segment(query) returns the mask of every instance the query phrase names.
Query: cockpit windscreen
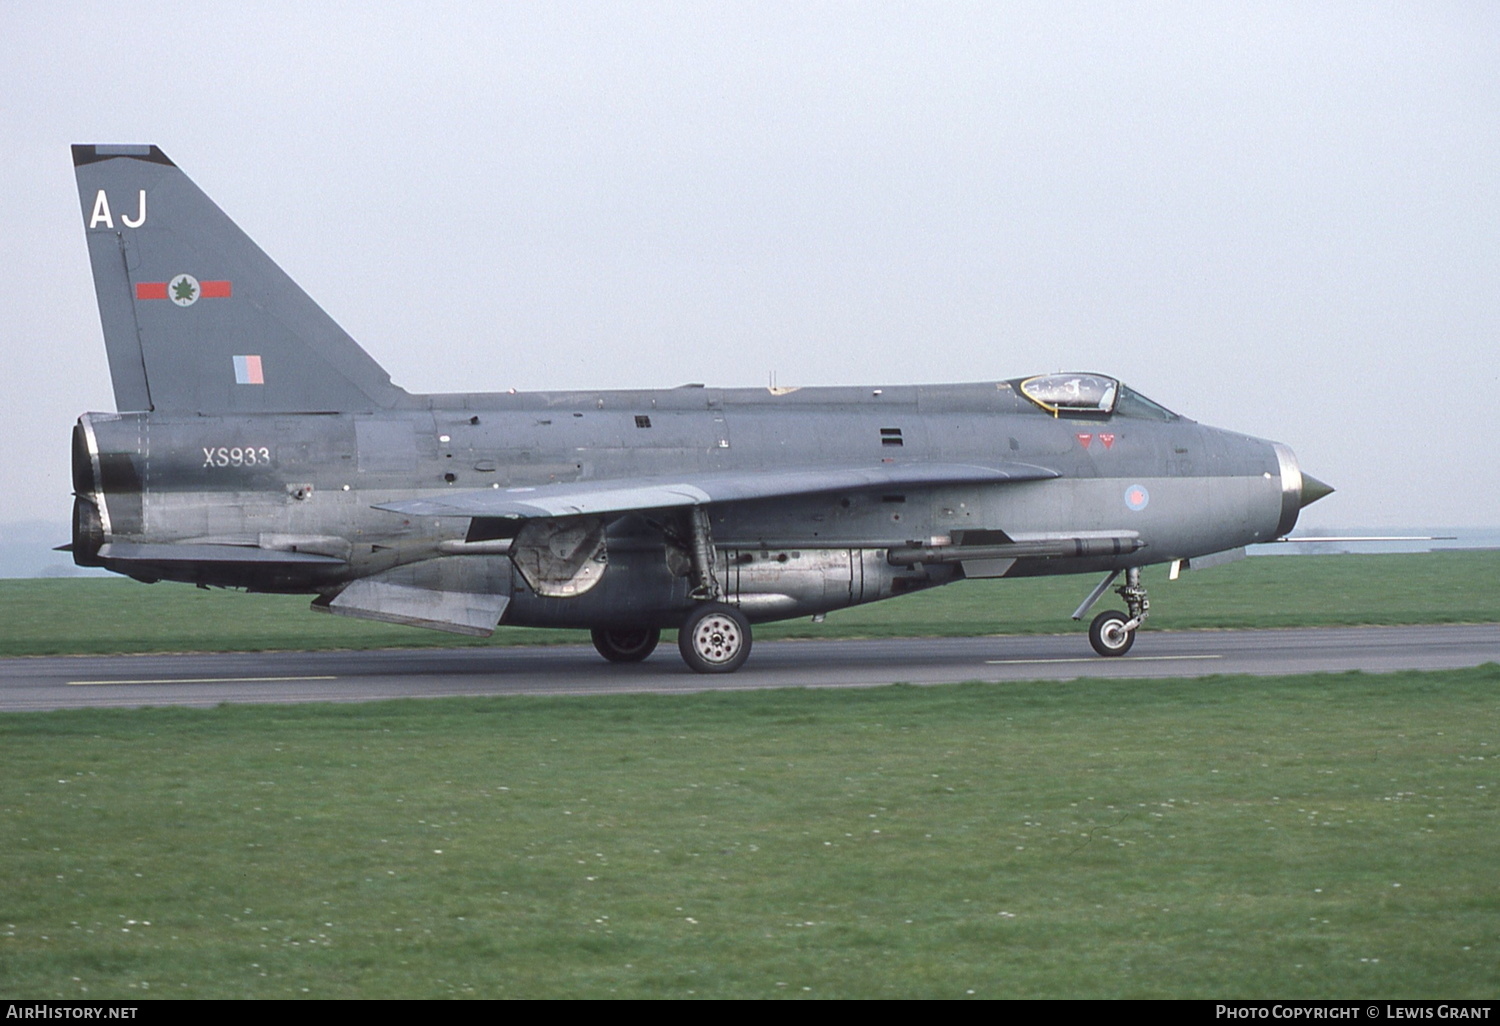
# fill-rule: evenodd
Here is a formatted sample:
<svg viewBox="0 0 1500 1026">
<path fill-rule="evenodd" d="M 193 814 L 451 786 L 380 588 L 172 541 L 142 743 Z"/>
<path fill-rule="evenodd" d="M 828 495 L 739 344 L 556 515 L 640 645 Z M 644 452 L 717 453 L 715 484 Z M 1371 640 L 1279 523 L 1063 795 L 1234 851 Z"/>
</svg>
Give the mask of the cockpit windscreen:
<svg viewBox="0 0 1500 1026">
<path fill-rule="evenodd" d="M 1020 390 L 1028 398 L 1050 412 L 1068 411 L 1108 413 L 1113 410 L 1119 384 L 1115 379 L 1093 374 L 1052 374 L 1029 378 L 1021 383 Z"/>
<path fill-rule="evenodd" d="M 1108 376 L 1085 373 L 1058 373 L 1027 378 L 1019 383 L 1019 391 L 1027 398 L 1054 416 L 1079 415 L 1096 417 L 1113 415 L 1162 421 L 1177 420 L 1178 415 Z"/>
</svg>

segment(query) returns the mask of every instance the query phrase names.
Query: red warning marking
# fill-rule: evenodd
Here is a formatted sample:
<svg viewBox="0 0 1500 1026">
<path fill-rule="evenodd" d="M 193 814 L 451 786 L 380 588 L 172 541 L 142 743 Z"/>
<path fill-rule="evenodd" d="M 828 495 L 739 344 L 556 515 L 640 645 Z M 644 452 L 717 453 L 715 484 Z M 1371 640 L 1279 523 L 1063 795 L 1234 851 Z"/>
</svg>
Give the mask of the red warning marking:
<svg viewBox="0 0 1500 1026">
<path fill-rule="evenodd" d="M 1102 433 L 1098 436 L 1106 449 L 1111 449 L 1116 437 L 1113 433 Z M 206 289 L 206 282 L 205 284 L 205 291 Z"/>
<path fill-rule="evenodd" d="M 1090 445 L 1093 435 L 1089 433 L 1079 433 L 1076 436 L 1082 447 L 1088 449 Z"/>
</svg>

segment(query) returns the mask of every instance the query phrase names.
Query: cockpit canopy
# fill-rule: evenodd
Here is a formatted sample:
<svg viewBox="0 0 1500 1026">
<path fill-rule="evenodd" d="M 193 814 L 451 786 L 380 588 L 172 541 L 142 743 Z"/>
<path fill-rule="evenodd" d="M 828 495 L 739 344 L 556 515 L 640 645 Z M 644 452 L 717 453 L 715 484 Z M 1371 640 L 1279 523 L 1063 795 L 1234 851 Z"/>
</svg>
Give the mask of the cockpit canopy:
<svg viewBox="0 0 1500 1026">
<path fill-rule="evenodd" d="M 1166 421 L 1179 419 L 1177 415 L 1111 377 L 1090 373 L 1056 373 L 1023 379 L 1017 385 L 1017 390 L 1036 405 L 1057 417 L 1065 416 L 1106 417 L 1112 415 Z"/>
</svg>

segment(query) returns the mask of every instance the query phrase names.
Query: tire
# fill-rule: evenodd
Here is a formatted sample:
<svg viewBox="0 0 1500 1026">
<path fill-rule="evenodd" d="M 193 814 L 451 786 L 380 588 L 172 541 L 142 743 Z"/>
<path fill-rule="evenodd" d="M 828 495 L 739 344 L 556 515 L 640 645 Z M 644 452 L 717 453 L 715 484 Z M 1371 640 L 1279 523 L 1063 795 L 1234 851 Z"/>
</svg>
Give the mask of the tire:
<svg viewBox="0 0 1500 1026">
<path fill-rule="evenodd" d="M 1107 611 L 1100 614 L 1092 621 L 1089 631 L 1089 638 L 1092 646 L 1099 655 L 1107 657 L 1117 657 L 1125 654 L 1132 648 L 1135 638 L 1136 630 L 1124 631 L 1119 628 L 1130 620 L 1126 615 L 1118 611 Z"/>
<path fill-rule="evenodd" d="M 726 605 L 715 603 L 697 607 L 687 618 L 679 631 L 679 647 L 683 660 L 696 673 L 731 673 L 739 669 L 747 659 L 751 648 L 752 636 L 749 622 L 738 610 Z"/>
<path fill-rule="evenodd" d="M 621 629 L 595 629 L 591 631 L 591 637 L 595 648 L 604 658 L 613 663 L 634 663 L 644 661 L 656 648 L 660 639 L 660 628 L 641 627 Z"/>
</svg>

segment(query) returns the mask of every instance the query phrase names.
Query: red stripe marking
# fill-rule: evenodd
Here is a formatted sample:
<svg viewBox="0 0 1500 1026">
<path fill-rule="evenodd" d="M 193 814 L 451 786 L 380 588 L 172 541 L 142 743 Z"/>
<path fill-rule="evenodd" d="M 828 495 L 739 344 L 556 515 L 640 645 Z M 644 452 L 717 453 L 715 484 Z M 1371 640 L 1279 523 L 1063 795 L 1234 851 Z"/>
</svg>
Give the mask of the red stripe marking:
<svg viewBox="0 0 1500 1026">
<path fill-rule="evenodd" d="M 136 283 L 136 296 L 137 300 L 160 299 L 168 299 L 168 282 L 150 282 L 148 283 Z"/>
<path fill-rule="evenodd" d="M 228 281 L 201 281 L 200 285 L 202 298 L 228 298 L 232 296 L 232 283 Z"/>
<path fill-rule="evenodd" d="M 258 355 L 248 355 L 246 359 L 248 375 L 250 384 L 259 385 L 263 385 L 264 381 L 261 357 Z"/>
</svg>

